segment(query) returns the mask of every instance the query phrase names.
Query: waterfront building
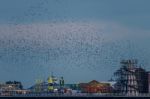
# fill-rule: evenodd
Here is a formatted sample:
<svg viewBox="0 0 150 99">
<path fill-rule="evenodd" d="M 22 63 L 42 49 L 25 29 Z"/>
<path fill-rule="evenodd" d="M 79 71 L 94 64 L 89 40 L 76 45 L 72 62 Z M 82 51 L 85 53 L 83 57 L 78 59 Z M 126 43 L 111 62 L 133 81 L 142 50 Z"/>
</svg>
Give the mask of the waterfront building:
<svg viewBox="0 0 150 99">
<path fill-rule="evenodd" d="M 148 91 L 150 94 L 150 72 L 146 73 L 148 74 Z"/>
<path fill-rule="evenodd" d="M 120 69 L 118 69 L 115 73 L 116 78 L 117 76 L 116 80 L 115 91 L 118 93 L 122 93 L 120 94 L 131 96 L 135 96 L 139 94 L 140 93 L 148 93 L 148 76 L 146 71 L 142 68 L 137 66 L 137 60 L 122 60 L 121 63 L 122 65 Z"/>
<path fill-rule="evenodd" d="M 81 90 L 81 92 L 86 93 L 112 93 L 113 91 L 113 87 L 109 84 L 111 83 L 102 83 L 95 80 L 93 80 L 88 83 L 80 83 L 79 86 Z"/>
<path fill-rule="evenodd" d="M 139 93 L 148 93 L 148 75 L 146 71 L 146 70 L 141 67 L 137 67 L 136 66 L 135 71 L 136 69 L 135 74 L 137 82 L 138 88 Z"/>
<path fill-rule="evenodd" d="M 18 95 L 30 93 L 30 90 L 24 90 L 22 85 L 21 82 L 13 81 L 8 81 L 5 83 L 1 83 L 0 86 L 0 95 L 3 96 L 7 96 Z"/>
</svg>

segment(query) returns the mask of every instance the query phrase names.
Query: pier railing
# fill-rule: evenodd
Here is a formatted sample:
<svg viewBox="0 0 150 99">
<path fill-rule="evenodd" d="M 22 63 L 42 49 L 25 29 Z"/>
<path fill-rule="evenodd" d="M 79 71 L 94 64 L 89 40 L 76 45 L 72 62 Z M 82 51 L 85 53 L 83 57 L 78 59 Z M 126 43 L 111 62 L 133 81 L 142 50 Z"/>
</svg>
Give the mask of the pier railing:
<svg viewBox="0 0 150 99">
<path fill-rule="evenodd" d="M 150 97 L 150 93 L 140 93 L 135 95 L 133 94 L 134 95 L 131 94 L 129 95 L 117 93 L 48 93 L 50 92 L 37 93 L 35 92 L 22 94 L 18 94 L 14 92 L 10 92 L 4 93 L 0 92 L 0 96 L 3 97 L 7 96 L 12 97 Z"/>
</svg>

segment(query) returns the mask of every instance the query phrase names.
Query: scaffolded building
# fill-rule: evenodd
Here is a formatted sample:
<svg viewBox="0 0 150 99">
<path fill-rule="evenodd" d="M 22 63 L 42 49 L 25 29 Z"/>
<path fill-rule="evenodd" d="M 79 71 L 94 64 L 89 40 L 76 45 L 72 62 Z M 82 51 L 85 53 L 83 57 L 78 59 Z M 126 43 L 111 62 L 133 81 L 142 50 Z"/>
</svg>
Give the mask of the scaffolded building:
<svg viewBox="0 0 150 99">
<path fill-rule="evenodd" d="M 115 76 L 117 77 L 116 80 L 117 82 L 115 88 L 116 88 L 116 92 L 119 93 L 123 94 L 124 95 L 131 96 L 135 96 L 139 94 L 140 93 L 147 93 L 147 84 L 148 86 L 147 81 L 148 83 L 147 78 L 147 74 L 145 70 L 140 67 L 137 67 L 137 60 L 123 60 L 120 62 L 122 66 L 121 67 L 120 69 L 115 72 Z"/>
</svg>

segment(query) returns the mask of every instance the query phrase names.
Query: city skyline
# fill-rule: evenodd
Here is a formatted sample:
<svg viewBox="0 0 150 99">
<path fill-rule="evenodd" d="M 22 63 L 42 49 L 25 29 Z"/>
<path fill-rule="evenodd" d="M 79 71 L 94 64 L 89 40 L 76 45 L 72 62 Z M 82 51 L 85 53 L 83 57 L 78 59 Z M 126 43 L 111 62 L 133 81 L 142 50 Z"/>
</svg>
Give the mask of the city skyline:
<svg viewBox="0 0 150 99">
<path fill-rule="evenodd" d="M 28 1 L 24 0 L 15 0 L 11 1 L 7 0 L 0 0 L 0 60 L 0 81 L 16 80 L 21 81 L 26 88 L 34 84 L 36 79 L 46 79 L 52 72 L 57 76 L 62 76 L 66 79 L 68 83 L 80 82 L 87 82 L 94 79 L 101 81 L 106 81 L 110 79 L 112 75 L 115 70 L 120 67 L 120 60 L 125 59 L 138 59 L 140 65 L 150 71 L 150 48 L 148 43 L 150 40 L 150 30 L 149 25 L 150 15 L 149 11 L 150 9 L 149 5 L 150 1 L 148 0 L 143 1 L 141 0 L 128 0 L 124 1 L 116 0 L 113 1 L 109 0 L 85 0 L 63 0 L 65 1 L 57 0 L 32 0 Z"/>
</svg>

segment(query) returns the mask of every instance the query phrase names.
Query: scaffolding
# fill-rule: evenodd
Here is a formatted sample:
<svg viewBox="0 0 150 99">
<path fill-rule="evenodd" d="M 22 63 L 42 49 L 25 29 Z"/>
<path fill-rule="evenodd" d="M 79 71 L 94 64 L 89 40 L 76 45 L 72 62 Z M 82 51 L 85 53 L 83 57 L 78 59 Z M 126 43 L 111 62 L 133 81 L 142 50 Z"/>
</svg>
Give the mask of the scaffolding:
<svg viewBox="0 0 150 99">
<path fill-rule="evenodd" d="M 138 95 L 139 91 L 137 80 L 136 74 L 137 60 L 123 60 L 119 63 L 121 63 L 122 67 L 118 70 L 115 72 L 115 76 L 117 76 L 117 87 L 116 85 L 117 89 L 117 93 L 118 92 L 124 95 L 130 96 L 134 96 Z"/>
</svg>

